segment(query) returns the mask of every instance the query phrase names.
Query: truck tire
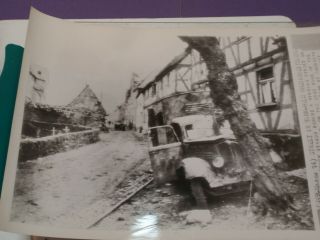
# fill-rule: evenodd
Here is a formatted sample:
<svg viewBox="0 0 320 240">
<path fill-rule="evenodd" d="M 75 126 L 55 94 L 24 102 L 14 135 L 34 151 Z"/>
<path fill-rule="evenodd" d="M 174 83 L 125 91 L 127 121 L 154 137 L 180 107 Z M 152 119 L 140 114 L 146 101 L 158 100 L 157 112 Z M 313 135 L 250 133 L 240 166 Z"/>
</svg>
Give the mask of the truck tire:
<svg viewBox="0 0 320 240">
<path fill-rule="evenodd" d="M 190 180 L 190 182 L 192 194 L 196 201 L 197 207 L 201 209 L 208 209 L 207 199 L 205 195 L 203 187 L 202 180 L 201 178 L 194 178 Z"/>
</svg>

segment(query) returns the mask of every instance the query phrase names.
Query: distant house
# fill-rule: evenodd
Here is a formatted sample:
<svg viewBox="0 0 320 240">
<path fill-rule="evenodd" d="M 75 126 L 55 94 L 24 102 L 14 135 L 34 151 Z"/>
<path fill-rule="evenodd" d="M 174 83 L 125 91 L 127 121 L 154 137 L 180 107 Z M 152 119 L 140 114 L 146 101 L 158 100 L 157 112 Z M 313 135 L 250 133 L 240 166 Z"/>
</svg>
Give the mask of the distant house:
<svg viewBox="0 0 320 240">
<path fill-rule="evenodd" d="M 79 95 L 68 104 L 66 106 L 67 108 L 71 108 L 72 109 L 77 110 L 78 114 L 75 114 L 74 117 L 79 119 L 79 122 L 84 125 L 94 127 L 99 127 L 103 124 L 105 123 L 105 118 L 107 115 L 106 111 L 102 105 L 101 101 L 99 99 L 90 87 L 89 85 L 86 85 L 84 89 L 79 93 Z"/>
<path fill-rule="evenodd" d="M 137 74 L 133 73 L 130 81 L 130 85 L 126 92 L 125 98 L 123 103 L 119 106 L 117 108 L 114 113 L 114 118 L 118 125 L 123 125 L 126 129 L 133 130 L 131 129 L 138 130 L 142 128 L 142 120 L 140 119 L 143 113 L 143 105 L 141 101 L 137 97 L 138 92 L 137 91 L 140 81 L 139 77 Z"/>
<path fill-rule="evenodd" d="M 88 109 L 92 111 L 97 111 L 106 114 L 106 112 L 102 105 L 100 100 L 99 99 L 93 91 L 88 84 L 87 84 L 83 90 L 78 94 L 78 96 L 73 99 L 70 103 L 66 105 L 67 107 L 76 108 L 84 108 Z"/>
<path fill-rule="evenodd" d="M 22 137 L 31 137 L 35 138 L 42 137 L 59 133 L 72 132 L 85 130 L 91 128 L 99 128 L 105 121 L 106 112 L 101 103 L 90 87 L 86 85 L 82 92 L 70 103 L 65 106 L 56 106 L 40 103 L 33 102 L 28 98 L 25 104 L 24 118 L 22 132 Z"/>
</svg>

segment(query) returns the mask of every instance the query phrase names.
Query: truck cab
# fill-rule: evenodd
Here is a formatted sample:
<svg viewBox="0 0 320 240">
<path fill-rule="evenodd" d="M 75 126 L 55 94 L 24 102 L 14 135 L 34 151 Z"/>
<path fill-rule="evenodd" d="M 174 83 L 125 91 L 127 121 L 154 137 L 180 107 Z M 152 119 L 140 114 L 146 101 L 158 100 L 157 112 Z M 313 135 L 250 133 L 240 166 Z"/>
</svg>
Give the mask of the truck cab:
<svg viewBox="0 0 320 240">
<path fill-rule="evenodd" d="M 178 172 L 183 172 L 183 178 L 192 184 L 197 181 L 196 188 L 197 193 L 201 187 L 201 191 L 214 196 L 222 195 L 227 193 L 240 191 L 246 189 L 247 184 L 251 179 L 246 170 L 243 153 L 232 132 L 227 122 L 220 124 L 217 131 L 216 123 L 211 115 L 190 115 L 173 119 L 169 125 L 157 126 L 149 128 L 149 138 L 150 142 L 149 149 L 149 153 L 155 181 L 160 184 L 176 180 L 179 176 Z"/>
</svg>

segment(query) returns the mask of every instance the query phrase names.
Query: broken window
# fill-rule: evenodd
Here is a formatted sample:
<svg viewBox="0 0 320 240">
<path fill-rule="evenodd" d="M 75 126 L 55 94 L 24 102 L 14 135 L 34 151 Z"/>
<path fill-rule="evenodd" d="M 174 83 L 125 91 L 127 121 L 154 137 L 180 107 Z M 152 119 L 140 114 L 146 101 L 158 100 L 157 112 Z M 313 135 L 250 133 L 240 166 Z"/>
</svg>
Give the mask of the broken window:
<svg viewBox="0 0 320 240">
<path fill-rule="evenodd" d="M 273 68 L 274 67 L 270 66 L 257 71 L 257 77 L 258 97 L 258 101 L 259 106 L 272 105 L 276 104 L 277 103 L 275 91 L 275 80 L 274 75 Z"/>
<path fill-rule="evenodd" d="M 193 125 L 191 124 L 189 124 L 185 126 L 185 129 L 188 131 L 193 129 Z"/>
<path fill-rule="evenodd" d="M 156 115 L 154 109 L 148 109 L 148 126 L 151 127 L 156 126 Z"/>
<path fill-rule="evenodd" d="M 170 144 L 178 142 L 178 140 L 176 135 L 174 132 L 173 128 L 168 126 L 165 126 L 161 127 L 151 128 L 149 134 L 151 141 L 153 147 Z"/>
</svg>

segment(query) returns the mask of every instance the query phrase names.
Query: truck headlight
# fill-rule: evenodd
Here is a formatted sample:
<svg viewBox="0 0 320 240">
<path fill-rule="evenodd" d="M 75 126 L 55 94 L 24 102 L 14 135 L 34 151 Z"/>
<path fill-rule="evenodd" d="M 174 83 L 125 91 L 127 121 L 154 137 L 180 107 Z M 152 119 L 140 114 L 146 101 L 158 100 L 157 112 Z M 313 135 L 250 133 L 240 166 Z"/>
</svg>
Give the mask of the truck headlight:
<svg viewBox="0 0 320 240">
<path fill-rule="evenodd" d="M 221 156 L 216 156 L 212 161 L 212 165 L 217 168 L 222 168 L 224 166 L 225 162 L 224 158 Z"/>
</svg>

